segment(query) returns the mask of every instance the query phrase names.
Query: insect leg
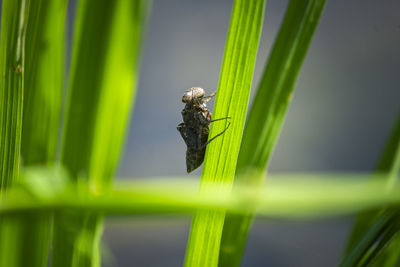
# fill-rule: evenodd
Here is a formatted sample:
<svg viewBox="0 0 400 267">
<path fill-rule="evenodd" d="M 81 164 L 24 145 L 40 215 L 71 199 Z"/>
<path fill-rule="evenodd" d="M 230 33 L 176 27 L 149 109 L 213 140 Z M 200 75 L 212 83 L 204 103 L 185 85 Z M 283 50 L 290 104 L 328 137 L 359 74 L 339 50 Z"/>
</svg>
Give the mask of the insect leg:
<svg viewBox="0 0 400 267">
<path fill-rule="evenodd" d="M 222 120 L 231 119 L 231 117 L 224 117 L 226 118 L 221 118 L 213 120 L 210 120 L 209 123 Z"/>
<path fill-rule="evenodd" d="M 204 144 L 202 145 L 202 149 L 203 148 L 207 145 L 212 141 L 223 134 L 229 127 L 230 126 L 230 122 L 228 122 L 228 126 L 221 132 L 215 136 L 213 137 Z M 226 118 L 221 118 L 224 119 L 228 119 Z M 217 119 L 220 120 L 222 119 Z"/>
<path fill-rule="evenodd" d="M 202 103 L 206 103 L 210 101 L 216 94 L 216 92 L 213 92 L 211 95 L 204 97 L 202 101 L 204 102 Z"/>
</svg>

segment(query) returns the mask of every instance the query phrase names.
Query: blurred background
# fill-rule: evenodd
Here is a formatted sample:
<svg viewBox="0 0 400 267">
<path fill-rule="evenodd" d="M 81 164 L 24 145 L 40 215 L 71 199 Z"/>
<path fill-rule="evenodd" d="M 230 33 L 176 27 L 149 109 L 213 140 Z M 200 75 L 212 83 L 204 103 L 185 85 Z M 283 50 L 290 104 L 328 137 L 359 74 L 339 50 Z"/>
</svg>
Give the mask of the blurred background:
<svg viewBox="0 0 400 267">
<path fill-rule="evenodd" d="M 400 1 L 393 0 L 381 1 L 366 0 L 361 3 L 356 1 L 328 1 L 297 82 L 294 97 L 269 167 L 269 172 L 368 172 L 374 169 L 399 110 L 400 98 L 399 74 L 400 66 Z M 125 177 L 186 176 L 190 179 L 199 179 L 201 168 L 187 176 L 185 164 L 185 145 L 176 129 L 181 120 L 181 97 L 184 91 L 193 86 L 204 87 L 208 93 L 216 91 L 233 0 L 206 1 L 184 0 L 154 0 L 143 53 L 137 97 L 124 152 L 118 174 Z M 278 221 L 263 219 L 256 219 L 243 260 L 243 266 L 337 266 L 354 218 L 352 217 L 314 221 Z M 170 216 L 166 217 L 145 216 L 141 217 L 112 217 L 107 219 L 104 241 L 104 266 L 182 266 L 191 218 Z M 288 1 L 276 0 L 267 0 L 265 19 L 252 89 L 256 88 L 285 10 Z M 73 17 L 74 0 L 68 10 Z"/>
</svg>

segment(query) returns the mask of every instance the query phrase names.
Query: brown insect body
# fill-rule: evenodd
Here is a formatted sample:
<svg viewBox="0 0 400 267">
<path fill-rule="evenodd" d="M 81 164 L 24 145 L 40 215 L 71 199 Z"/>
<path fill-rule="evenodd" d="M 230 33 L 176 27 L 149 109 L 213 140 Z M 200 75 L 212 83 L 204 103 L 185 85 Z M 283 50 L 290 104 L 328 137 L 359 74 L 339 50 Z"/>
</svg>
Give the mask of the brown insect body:
<svg viewBox="0 0 400 267">
<path fill-rule="evenodd" d="M 186 160 L 187 172 L 189 173 L 198 168 L 204 160 L 205 150 L 209 132 L 209 126 L 211 119 L 211 114 L 208 110 L 205 103 L 208 102 L 211 97 L 204 100 L 205 91 L 199 87 L 193 87 L 186 91 L 182 98 L 182 102 L 186 104 L 182 112 L 183 123 L 180 123 L 177 128 L 185 142 L 187 147 L 186 156 Z"/>
<path fill-rule="evenodd" d="M 215 92 L 209 96 L 204 97 L 205 93 L 204 89 L 197 87 L 193 87 L 187 90 L 182 98 L 182 102 L 186 104 L 184 109 L 182 111 L 183 122 L 179 124 L 177 128 L 185 142 L 187 147 L 186 158 L 187 174 L 198 168 L 203 162 L 205 153 L 206 145 L 224 132 L 227 128 L 222 132 L 210 140 L 208 142 L 209 126 L 212 121 L 211 119 L 212 113 L 206 108 L 206 103 L 212 99 L 216 94 Z"/>
</svg>

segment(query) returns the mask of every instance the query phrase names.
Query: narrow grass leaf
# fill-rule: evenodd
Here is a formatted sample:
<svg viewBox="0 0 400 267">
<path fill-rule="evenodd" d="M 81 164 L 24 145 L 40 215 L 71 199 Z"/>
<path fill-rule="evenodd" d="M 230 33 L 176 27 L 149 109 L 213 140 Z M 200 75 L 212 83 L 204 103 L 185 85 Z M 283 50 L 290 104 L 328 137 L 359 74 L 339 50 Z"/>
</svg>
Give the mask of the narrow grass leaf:
<svg viewBox="0 0 400 267">
<path fill-rule="evenodd" d="M 76 182 L 87 179 L 92 190 L 98 193 L 108 190 L 111 184 L 111 179 L 118 161 L 130 112 L 135 95 L 138 76 L 138 68 L 139 50 L 142 39 L 144 24 L 148 11 L 149 1 L 143 0 L 127 1 L 121 0 L 113 1 L 83 0 L 78 2 L 77 14 L 72 52 L 72 62 L 70 74 L 69 87 L 61 155 L 61 161 Z M 58 266 L 100 266 L 99 246 L 102 230 L 102 214 L 91 214 L 63 213 L 56 216 L 55 230 L 53 242 L 53 265 Z"/>
<path fill-rule="evenodd" d="M 297 77 L 325 4 L 325 0 L 292 0 L 289 4 L 281 27 L 259 86 L 246 123 L 238 160 L 236 184 L 262 184 L 264 177 L 265 169 L 281 128 L 287 108 L 291 99 Z M 248 216 L 227 215 L 223 232 L 219 266 L 239 266 L 253 218 L 250 212 Z M 243 175 L 247 173 L 253 175 Z"/>
<path fill-rule="evenodd" d="M 26 74 L 24 84 L 24 100 L 23 123 L 21 152 L 23 165 L 42 165 L 53 164 L 56 160 L 59 132 L 60 117 L 63 87 L 63 80 L 65 51 L 65 27 L 67 0 L 40 0 L 32 2 L 30 6 L 28 26 L 27 30 L 26 53 Z"/>
<path fill-rule="evenodd" d="M 213 119 L 225 118 L 230 117 L 226 121 L 212 123 L 209 139 L 220 133 L 231 123 L 226 132 L 209 144 L 206 153 L 201 181 L 202 185 L 211 181 L 231 183 L 235 173 L 236 165 L 247 108 L 255 63 L 262 25 L 265 5 L 265 0 L 246 1 L 242 0 L 235 0 L 233 7 L 230 25 L 227 38 L 214 111 Z M 186 253 L 185 266 L 217 266 L 218 262 L 219 246 L 225 214 L 224 212 L 201 212 L 194 215 Z"/>
<path fill-rule="evenodd" d="M 20 157 L 23 103 L 23 83 L 25 62 L 24 57 L 24 50 L 29 1 L 25 0 L 3 0 L 2 5 L 0 53 L 0 159 L 0 181 L 1 179 L 0 189 L 3 190 L 11 184 L 14 178 L 18 173 Z"/>
<path fill-rule="evenodd" d="M 397 174 L 400 169 L 400 117 L 399 115 L 396 124 L 383 152 L 381 159 L 377 165 L 376 172 L 384 172 L 388 173 L 387 179 L 394 179 L 394 183 L 397 179 Z M 351 250 L 368 230 L 374 221 L 380 215 L 379 212 L 373 211 L 368 212 L 364 213 L 358 215 L 347 245 L 346 254 L 350 252 Z M 391 180 L 390 183 L 393 183 Z"/>
<path fill-rule="evenodd" d="M 370 236 L 371 234 L 376 232 L 386 236 L 386 238 L 382 238 L 379 240 L 378 247 L 384 251 L 379 254 L 379 262 L 385 262 L 384 256 L 391 262 L 394 255 L 399 255 L 399 247 L 388 244 L 393 240 L 387 236 L 392 234 L 393 236 L 397 234 L 397 231 L 391 231 L 387 233 L 390 229 L 394 228 L 399 229 L 399 225 L 400 215 L 390 210 L 379 210 L 377 211 L 368 211 L 359 214 L 357 218 L 352 232 L 349 239 L 344 257 L 342 261 L 342 266 L 350 266 L 359 263 L 364 257 L 367 251 L 376 251 L 375 245 L 380 236 L 379 234 L 375 239 L 366 239 L 365 236 Z M 376 173 L 383 173 L 387 174 L 382 178 L 386 181 L 388 189 L 391 194 L 396 194 L 390 191 L 398 182 L 400 167 L 400 116 L 398 116 L 394 129 L 386 145 L 380 161 L 376 169 Z M 388 224 L 381 224 L 377 223 L 388 213 L 392 214 Z M 374 261 L 375 256 L 378 256 L 378 253 L 374 253 L 368 256 L 368 261 Z M 396 238 L 392 241 L 394 242 L 398 242 Z"/>
<path fill-rule="evenodd" d="M 18 177 L 20 158 L 23 104 L 23 99 L 25 68 L 25 45 L 26 29 L 28 18 L 29 1 L 21 0 L 3 0 L 2 5 L 0 47 L 0 183 L 0 190 L 1 198 L 5 197 L 8 192 L 8 188 L 13 184 Z M 21 249 L 21 241 L 24 235 L 20 228 L 20 217 L 8 216 L 0 218 L 0 266 L 22 266 L 22 257 L 19 253 Z"/>
<path fill-rule="evenodd" d="M 399 233 L 399 221 L 394 222 L 392 219 L 390 225 L 384 228 L 384 233 L 380 236 L 378 241 L 371 247 L 369 249 L 363 256 L 359 264 L 361 266 L 370 266 L 374 263 L 376 263 L 378 258 L 381 260 L 382 265 L 377 266 L 385 266 L 385 264 L 390 264 L 390 260 L 389 262 L 382 261 L 386 255 L 392 262 L 396 256 L 397 259 L 400 254 L 395 253 L 399 248 L 394 248 L 389 245 L 394 245 L 393 241 L 395 241 L 394 237 Z M 396 266 L 394 264 L 388 266 Z M 389 247 L 391 247 L 391 251 L 390 252 Z M 386 253 L 383 252 L 388 252 Z"/>
<path fill-rule="evenodd" d="M 393 211 L 387 211 L 382 214 L 373 222 L 368 231 L 365 232 L 363 236 L 361 236 L 359 241 L 355 245 L 352 249 L 341 262 L 340 265 L 342 267 L 361 266 L 365 266 L 360 262 L 367 259 L 364 258 L 369 258 L 368 252 L 370 248 L 373 248 L 377 240 L 383 235 L 385 235 L 386 231 L 391 224 L 392 219 L 393 220 L 394 216 L 399 216 Z"/>
<path fill-rule="evenodd" d="M 57 150 L 59 122 L 63 85 L 64 58 L 65 28 L 65 21 L 67 0 L 39 0 L 32 2 L 29 6 L 29 14 L 26 37 L 25 55 L 26 59 L 24 85 L 24 95 L 22 135 L 21 146 L 21 162 L 24 166 L 33 165 L 45 165 L 54 164 Z M 49 243 L 51 228 L 51 218 L 50 214 L 28 213 L 23 216 L 15 217 L 13 223 L 14 227 L 18 226 L 20 235 L 13 238 L 14 242 L 18 245 L 19 250 L 15 250 L 16 257 L 20 258 L 20 266 L 43 267 L 47 266 L 49 250 Z"/>
<path fill-rule="evenodd" d="M 396 194 L 387 194 L 386 182 L 378 176 L 372 180 L 366 179 L 370 174 L 315 174 L 271 175 L 267 185 L 261 187 L 255 186 L 241 186 L 236 190 L 232 192 L 228 190 L 232 185 L 213 182 L 207 183 L 205 188 L 199 193 L 199 182 L 178 176 L 174 179 L 157 178 L 133 179 L 117 183 L 109 191 L 102 194 L 93 191 L 87 183 L 77 184 L 68 182 L 67 178 L 64 174 L 54 170 L 36 170 L 30 171 L 26 170 L 18 185 L 11 188 L 8 195 L 0 201 L 0 214 L 20 214 L 24 212 L 55 211 L 87 212 L 115 214 L 190 214 L 198 210 L 228 211 L 237 214 L 247 214 L 250 206 L 256 214 L 273 218 L 288 219 L 308 219 L 349 214 L 357 211 L 391 205 L 395 207 L 400 206 L 400 186 L 393 187 Z"/>
<path fill-rule="evenodd" d="M 400 232 L 398 228 L 397 231 L 392 237 L 390 241 L 386 243 L 383 249 L 372 259 L 371 260 L 371 266 L 384 267 L 389 267 L 396 266 L 396 264 L 399 260 L 400 255 L 398 251 L 399 251 L 400 245 Z"/>
</svg>

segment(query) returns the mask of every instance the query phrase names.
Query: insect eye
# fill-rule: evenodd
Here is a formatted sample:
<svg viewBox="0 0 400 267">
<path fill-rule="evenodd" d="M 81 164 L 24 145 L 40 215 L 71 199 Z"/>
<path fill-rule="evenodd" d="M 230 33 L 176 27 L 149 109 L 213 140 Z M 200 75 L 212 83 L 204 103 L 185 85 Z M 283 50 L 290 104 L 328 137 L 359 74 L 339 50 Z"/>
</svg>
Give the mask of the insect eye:
<svg viewBox="0 0 400 267">
<path fill-rule="evenodd" d="M 188 103 L 192 101 L 192 96 L 191 92 L 187 91 L 187 93 L 186 91 L 182 98 L 182 102 L 184 103 Z"/>
</svg>

